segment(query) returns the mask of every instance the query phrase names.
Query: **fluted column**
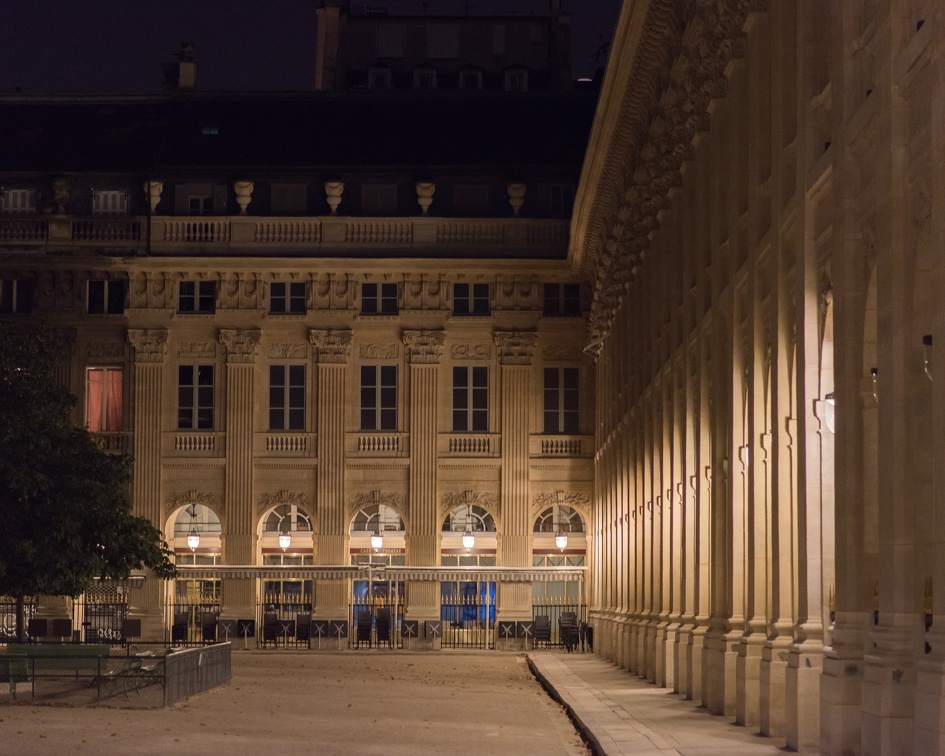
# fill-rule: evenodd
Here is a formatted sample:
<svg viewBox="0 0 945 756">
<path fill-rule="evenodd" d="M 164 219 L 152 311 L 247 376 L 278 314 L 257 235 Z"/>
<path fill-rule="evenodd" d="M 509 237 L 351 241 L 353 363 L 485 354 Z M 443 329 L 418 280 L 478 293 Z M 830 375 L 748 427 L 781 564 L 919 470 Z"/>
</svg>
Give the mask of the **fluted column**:
<svg viewBox="0 0 945 756">
<path fill-rule="evenodd" d="M 498 562 L 501 566 L 526 567 L 531 565 L 528 489 L 529 460 L 528 455 L 529 429 L 528 421 L 529 385 L 537 337 L 535 333 L 506 331 L 494 333 L 501 369 L 501 397 L 500 418 L 502 435 L 500 508 L 502 523 Z M 500 583 L 497 601 L 497 619 L 522 621 L 531 619 L 532 588 L 530 583 Z M 520 639 L 516 639 L 519 646 L 524 642 Z"/>
<path fill-rule="evenodd" d="M 342 565 L 348 562 L 348 525 L 346 515 L 344 488 L 344 443 L 345 391 L 347 368 L 350 355 L 351 333 L 346 330 L 311 330 L 308 335 L 315 349 L 315 359 L 317 367 L 317 409 L 318 471 L 316 487 L 316 503 L 318 518 L 318 545 L 314 560 L 317 565 Z M 338 620 L 347 618 L 348 585 L 346 579 L 317 581 L 314 614 L 319 619 Z"/>
<path fill-rule="evenodd" d="M 253 435 L 254 377 L 260 330 L 220 329 L 219 340 L 226 350 L 226 385 L 225 428 L 226 470 L 224 488 L 224 509 L 226 513 L 226 530 L 223 536 L 223 556 L 225 564 L 253 564 L 255 548 L 255 522 L 253 500 Z M 222 587 L 221 614 L 225 617 L 237 619 L 254 617 L 256 600 L 255 580 L 251 579 L 224 580 Z"/>
<path fill-rule="evenodd" d="M 128 341 L 134 348 L 134 419 L 132 455 L 135 461 L 132 483 L 132 508 L 136 515 L 145 517 L 163 533 L 164 526 L 161 502 L 161 462 L 160 443 L 162 408 L 162 388 L 167 336 L 167 329 L 130 329 L 127 334 Z M 142 640 L 163 641 L 163 581 L 148 573 L 143 589 L 132 594 L 136 605 L 130 608 L 130 616 L 142 619 Z"/>
<path fill-rule="evenodd" d="M 445 337 L 442 331 L 403 331 L 402 336 L 409 368 L 409 397 L 410 466 L 408 488 L 408 532 L 406 536 L 406 557 L 408 565 L 433 566 L 439 564 L 439 517 L 436 499 L 437 471 L 436 439 L 438 398 L 437 393 L 437 374 Z M 422 629 L 425 621 L 439 619 L 439 584 L 433 581 L 411 582 L 407 589 L 408 603 L 405 614 L 408 619 L 419 621 Z M 433 647 L 434 639 L 421 637 L 412 642 L 421 646 Z"/>
</svg>

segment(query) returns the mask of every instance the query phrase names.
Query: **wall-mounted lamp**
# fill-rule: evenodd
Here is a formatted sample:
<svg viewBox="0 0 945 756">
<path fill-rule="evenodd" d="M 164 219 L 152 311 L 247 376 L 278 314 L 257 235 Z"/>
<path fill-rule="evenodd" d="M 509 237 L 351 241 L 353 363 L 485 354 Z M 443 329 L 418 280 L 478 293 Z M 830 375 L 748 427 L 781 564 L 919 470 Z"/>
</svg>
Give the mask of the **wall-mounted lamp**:
<svg viewBox="0 0 945 756">
<path fill-rule="evenodd" d="M 834 393 L 830 392 L 825 395 L 823 408 L 824 410 L 824 422 L 830 433 L 835 434 L 835 420 L 836 418 L 835 413 L 836 405 Z"/>
<path fill-rule="evenodd" d="M 289 534 L 285 532 L 281 532 L 278 538 L 278 542 L 279 546 L 284 553 L 287 550 L 291 544 L 291 538 Z"/>
<path fill-rule="evenodd" d="M 555 539 L 555 543 L 559 550 L 563 551 L 566 547 L 568 543 L 568 536 L 564 531 L 559 529 L 556 535 Z"/>
<path fill-rule="evenodd" d="M 370 542 L 372 547 L 375 552 L 379 551 L 383 544 L 383 537 L 379 531 L 375 530 L 370 538 Z"/>
<path fill-rule="evenodd" d="M 196 512 L 195 505 L 191 505 L 191 530 L 187 538 L 187 544 L 191 551 L 195 552 L 200 543 L 200 538 L 196 528 Z"/>
<path fill-rule="evenodd" d="M 931 373 L 931 363 L 933 339 L 931 333 L 923 336 L 922 340 L 924 353 L 924 371 L 929 380 L 932 381 L 933 377 Z"/>
</svg>

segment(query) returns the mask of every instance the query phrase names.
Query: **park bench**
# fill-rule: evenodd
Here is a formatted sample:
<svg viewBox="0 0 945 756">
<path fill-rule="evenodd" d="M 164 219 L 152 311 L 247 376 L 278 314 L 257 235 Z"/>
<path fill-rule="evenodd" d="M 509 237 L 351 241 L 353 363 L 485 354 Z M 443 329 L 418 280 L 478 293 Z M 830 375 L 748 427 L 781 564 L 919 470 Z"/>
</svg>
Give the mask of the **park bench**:
<svg viewBox="0 0 945 756">
<path fill-rule="evenodd" d="M 26 659 L 8 655 L 3 653 L 0 657 L 0 683 L 5 682 L 9 683 L 10 697 L 14 701 L 16 698 L 16 684 L 22 682 L 29 682 L 27 663 Z"/>
<path fill-rule="evenodd" d="M 127 697 L 130 690 L 140 693 L 141 688 L 163 681 L 164 673 L 164 658 L 155 656 L 154 652 L 146 651 L 127 657 L 120 668 L 107 671 L 94 680 L 98 686 L 100 695 L 116 694 L 120 691 Z"/>
<path fill-rule="evenodd" d="M 7 655 L 11 657 L 20 657 L 26 662 L 29 673 L 55 672 L 60 670 L 74 672 L 77 680 L 82 672 L 89 672 L 91 677 L 100 673 L 103 662 L 110 654 L 110 646 L 106 644 L 64 644 L 60 645 L 28 644 L 12 644 L 7 647 Z"/>
</svg>

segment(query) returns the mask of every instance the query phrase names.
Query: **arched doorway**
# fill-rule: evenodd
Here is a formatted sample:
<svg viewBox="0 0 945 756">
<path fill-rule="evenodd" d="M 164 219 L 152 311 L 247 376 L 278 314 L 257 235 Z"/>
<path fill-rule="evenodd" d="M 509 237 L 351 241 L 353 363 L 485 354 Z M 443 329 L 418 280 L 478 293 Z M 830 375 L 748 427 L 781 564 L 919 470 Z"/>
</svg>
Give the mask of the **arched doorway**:
<svg viewBox="0 0 945 756">
<path fill-rule="evenodd" d="M 548 568 L 585 567 L 587 543 L 585 521 L 581 514 L 573 507 L 560 501 L 564 497 L 558 492 L 552 505 L 543 508 L 534 521 L 532 543 L 532 563 L 535 567 Z M 549 579 L 545 581 L 534 580 L 532 584 L 533 598 L 533 617 L 536 623 L 536 645 L 559 645 L 558 630 L 562 616 L 573 615 L 578 623 L 586 623 L 587 615 L 583 581 Z"/>
<path fill-rule="evenodd" d="M 179 505 L 170 515 L 167 531 L 171 533 L 168 544 L 175 556 L 175 563 L 180 566 L 216 566 L 221 563 L 222 543 L 221 538 L 222 528 L 220 519 L 210 505 L 212 501 L 209 497 L 195 492 L 189 492 L 175 502 Z M 165 627 L 170 629 L 170 641 L 177 645 L 215 641 L 220 608 L 221 583 L 219 578 L 177 578 L 172 585 L 172 591 L 168 598 Z"/>
<path fill-rule="evenodd" d="M 285 492 L 277 504 L 264 513 L 259 523 L 258 542 L 262 565 L 270 567 L 291 567 L 312 566 L 314 557 L 312 516 L 300 500 Z M 261 594 L 263 641 L 279 639 L 275 637 L 266 639 L 267 628 L 272 629 L 277 623 L 298 621 L 308 625 L 314 602 L 314 580 L 297 576 L 269 577 L 262 579 Z M 295 630 L 291 625 L 283 625 L 275 632 L 286 641 L 290 629 Z"/>
</svg>

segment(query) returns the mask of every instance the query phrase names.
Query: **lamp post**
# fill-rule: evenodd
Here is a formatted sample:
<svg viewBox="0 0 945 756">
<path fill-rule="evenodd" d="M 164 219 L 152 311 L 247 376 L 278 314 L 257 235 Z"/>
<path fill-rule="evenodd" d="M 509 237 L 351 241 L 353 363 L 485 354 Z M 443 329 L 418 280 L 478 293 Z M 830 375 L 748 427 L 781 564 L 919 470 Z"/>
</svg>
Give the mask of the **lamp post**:
<svg viewBox="0 0 945 756">
<path fill-rule="evenodd" d="M 200 543 L 200 537 L 196 528 L 196 514 L 195 505 L 191 504 L 191 530 L 187 538 L 187 544 L 191 551 L 195 552 Z"/>
</svg>

